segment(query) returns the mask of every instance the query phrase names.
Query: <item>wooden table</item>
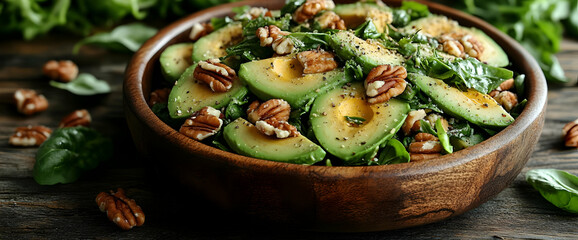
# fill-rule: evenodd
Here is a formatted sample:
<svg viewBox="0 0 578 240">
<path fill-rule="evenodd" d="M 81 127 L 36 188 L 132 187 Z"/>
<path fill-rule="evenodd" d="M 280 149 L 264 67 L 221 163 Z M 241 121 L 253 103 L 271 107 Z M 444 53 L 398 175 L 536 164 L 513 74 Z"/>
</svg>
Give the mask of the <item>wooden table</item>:
<svg viewBox="0 0 578 240">
<path fill-rule="evenodd" d="M 60 36 L 51 36 L 28 42 L 13 40 L 0 40 L 0 239 L 57 238 L 80 238 L 173 239 L 177 238 L 198 239 L 353 239 L 411 238 L 475 238 L 490 239 L 537 238 L 578 239 L 578 216 L 561 211 L 542 198 L 524 179 L 525 171 L 536 168 L 558 168 L 578 175 L 578 150 L 562 147 L 561 128 L 565 123 L 578 118 L 578 88 L 575 83 L 578 73 L 578 42 L 569 39 L 563 42 L 559 58 L 574 83 L 567 86 L 550 86 L 546 122 L 539 142 L 526 167 L 511 186 L 488 202 L 469 212 L 445 221 L 415 228 L 385 232 L 361 233 L 321 233 L 303 232 L 278 226 L 267 226 L 247 220 L 240 216 L 230 216 L 187 199 L 174 185 L 160 180 L 135 152 L 125 120 L 122 105 L 122 85 L 124 68 L 130 58 L 130 54 L 114 54 L 98 49 L 84 48 L 78 55 L 72 55 L 72 47 L 79 39 Z M 76 109 L 87 108 L 93 117 L 93 127 L 114 140 L 115 153 L 113 158 L 74 183 L 49 186 L 38 185 L 31 176 L 37 148 L 19 148 L 10 146 L 7 141 L 16 127 L 39 124 L 55 128 L 62 117 Z M 90 73 L 109 82 L 112 87 L 112 93 L 95 97 L 76 96 L 65 91 L 51 87 L 41 73 L 43 63 L 52 59 L 71 59 L 79 65 L 80 71 Z M 119 188 L 125 188 L 128 195 L 136 200 L 146 214 L 145 225 L 128 231 L 123 231 L 108 220 L 95 203 L 95 197 L 99 192 Z M 50 102 L 48 111 L 29 117 L 25 117 L 17 113 L 10 101 L 16 88 L 32 88 L 44 94 Z"/>
</svg>

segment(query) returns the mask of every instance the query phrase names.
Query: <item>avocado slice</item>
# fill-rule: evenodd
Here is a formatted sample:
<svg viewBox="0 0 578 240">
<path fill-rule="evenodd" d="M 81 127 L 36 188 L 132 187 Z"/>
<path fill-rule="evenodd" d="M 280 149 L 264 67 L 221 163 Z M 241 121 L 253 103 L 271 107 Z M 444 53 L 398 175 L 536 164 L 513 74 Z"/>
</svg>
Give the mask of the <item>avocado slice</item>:
<svg viewBox="0 0 578 240">
<path fill-rule="evenodd" d="M 195 112 L 206 106 L 210 106 L 217 109 L 225 106 L 233 99 L 242 99 L 248 92 L 247 88 L 239 81 L 234 81 L 232 87 L 227 92 L 221 93 L 214 92 L 205 84 L 200 82 L 194 78 L 193 74 L 197 64 L 197 62 L 187 69 L 175 83 L 169 95 L 168 102 L 168 107 L 169 113 L 172 118 L 183 118 L 190 117 Z"/>
<path fill-rule="evenodd" d="M 317 98 L 312 105 L 310 117 L 311 128 L 320 144 L 326 151 L 345 161 L 347 165 L 353 165 L 366 164 L 376 153 L 380 145 L 392 137 L 401 127 L 410 109 L 409 104 L 403 100 L 391 99 L 387 102 L 378 104 L 368 104 L 365 99 L 365 89 L 362 83 L 357 82 L 350 85 L 346 85 L 341 88 L 337 88 Z M 364 119 L 363 124 L 355 124 L 348 121 L 346 117 Z"/>
<path fill-rule="evenodd" d="M 223 135 L 227 143 L 236 153 L 247 156 L 261 159 L 298 164 L 310 165 L 323 160 L 326 154 L 323 149 L 302 135 L 294 137 L 279 139 L 262 134 L 253 124 L 242 118 L 239 118 L 224 127 Z"/>
<path fill-rule="evenodd" d="M 479 56 L 479 60 L 488 64 L 489 65 L 499 67 L 504 67 L 510 64 L 507 54 L 504 51 L 495 41 L 482 31 L 476 28 L 470 28 L 459 25 L 456 21 L 449 19 L 445 16 L 437 15 L 433 15 L 410 22 L 402 31 L 408 32 L 414 32 L 418 30 L 435 38 L 437 38 L 446 33 L 456 32 L 461 33 L 465 33 L 473 36 L 481 43 L 484 48 L 484 50 L 481 56 Z"/>
<path fill-rule="evenodd" d="M 241 22 L 233 22 L 201 38 L 194 43 L 194 47 L 195 51 L 193 51 L 192 58 L 194 62 L 210 59 L 223 57 L 227 55 L 226 48 L 238 43 L 242 40 L 242 35 L 243 31 Z M 223 61 L 228 65 L 232 66 L 226 62 L 228 61 Z"/>
<path fill-rule="evenodd" d="M 289 56 L 277 57 L 243 63 L 240 68 L 239 73 L 239 77 L 256 96 L 262 100 L 278 98 L 286 100 L 292 107 L 297 108 L 302 107 L 313 98 L 347 82 L 352 81 L 352 77 L 345 73 L 343 69 L 338 69 L 323 73 L 303 74 L 303 68 L 295 56 Z"/>
<path fill-rule="evenodd" d="M 331 47 L 342 60 L 347 60 L 352 59 L 361 64 L 364 74 L 368 74 L 374 67 L 385 64 L 398 65 L 402 65 L 405 60 L 402 55 L 393 50 L 387 48 L 377 41 L 372 39 L 364 40 L 357 37 L 352 31 L 340 31 L 328 37 L 328 42 Z"/>
<path fill-rule="evenodd" d="M 174 83 L 182 74 L 192 63 L 193 43 L 178 43 L 172 45 L 168 47 L 161 53 L 160 58 L 160 63 L 163 76 L 168 82 Z"/>
<path fill-rule="evenodd" d="M 479 92 L 473 89 L 469 89 L 466 91 L 462 91 L 454 87 L 450 86 L 441 80 L 413 73 L 409 73 L 407 79 L 413 83 L 435 102 L 439 107 L 447 113 L 455 117 L 465 119 L 472 123 L 482 127 L 493 129 L 501 129 L 511 124 L 515 119 L 505 110 L 490 96 Z"/>
<path fill-rule="evenodd" d="M 365 22 L 369 19 L 373 20 L 373 22 L 380 33 L 386 32 L 388 27 L 387 25 L 391 23 L 393 19 L 392 11 L 389 7 L 385 6 L 381 6 L 374 3 L 356 2 L 357 3 L 345 4 L 337 4 L 333 10 L 333 11 L 343 19 L 347 28 L 349 29 L 353 29 L 359 26 Z"/>
</svg>

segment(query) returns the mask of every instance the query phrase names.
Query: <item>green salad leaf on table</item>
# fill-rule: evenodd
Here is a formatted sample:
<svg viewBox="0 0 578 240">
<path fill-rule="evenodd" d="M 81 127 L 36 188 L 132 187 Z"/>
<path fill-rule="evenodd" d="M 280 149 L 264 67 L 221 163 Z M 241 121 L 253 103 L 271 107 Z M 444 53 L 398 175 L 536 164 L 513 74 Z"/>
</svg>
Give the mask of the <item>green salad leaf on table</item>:
<svg viewBox="0 0 578 240">
<path fill-rule="evenodd" d="M 78 127 L 67 127 L 56 130 L 52 134 L 39 148 L 36 155 L 36 161 L 33 170 L 33 176 L 37 183 L 44 185 L 53 185 L 59 183 L 71 183 L 76 181 L 82 174 L 99 166 L 100 163 L 109 159 L 113 153 L 113 145 L 112 140 L 102 135 L 97 131 L 91 128 L 80 126 Z"/>
<path fill-rule="evenodd" d="M 553 169 L 536 169 L 526 172 L 526 181 L 536 189 L 544 198 L 557 207 L 566 211 L 573 213 L 578 213 L 578 177 L 565 171 Z"/>
</svg>

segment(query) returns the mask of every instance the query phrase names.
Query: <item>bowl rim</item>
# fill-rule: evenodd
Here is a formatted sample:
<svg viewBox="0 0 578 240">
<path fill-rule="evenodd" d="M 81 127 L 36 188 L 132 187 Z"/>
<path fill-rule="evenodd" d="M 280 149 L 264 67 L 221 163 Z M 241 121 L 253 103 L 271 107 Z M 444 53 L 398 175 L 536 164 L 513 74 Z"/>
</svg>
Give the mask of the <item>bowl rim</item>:
<svg viewBox="0 0 578 240">
<path fill-rule="evenodd" d="M 476 17 L 455 9 L 440 4 L 423 1 L 417 1 L 426 5 L 432 13 L 444 15 L 459 22 L 462 26 L 474 26 L 484 32 L 500 45 L 507 52 L 511 63 L 520 65 L 518 71 L 526 75 L 526 91 L 528 100 L 525 108 L 512 124 L 486 140 L 472 147 L 468 148 L 427 161 L 401 164 L 369 166 L 337 166 L 303 165 L 266 160 L 249 157 L 222 150 L 191 139 L 181 134 L 163 122 L 153 113 L 146 100 L 143 89 L 143 82 L 147 68 L 154 68 L 158 63 L 152 59 L 158 60 L 159 55 L 169 42 L 179 35 L 191 29 L 194 23 L 206 21 L 213 17 L 218 17 L 230 14 L 232 8 L 245 5 L 260 6 L 275 4 L 282 1 L 271 1 L 247 0 L 218 6 L 199 11 L 174 22 L 163 28 L 154 36 L 144 43 L 141 47 L 133 56 L 126 68 L 125 79 L 123 84 L 124 104 L 150 129 L 164 140 L 176 143 L 177 147 L 195 155 L 202 155 L 215 161 L 222 161 L 245 168 L 250 168 L 259 171 L 268 171 L 265 169 L 281 169 L 289 174 L 305 171 L 311 174 L 333 177 L 338 176 L 366 177 L 370 174 L 391 175 L 399 176 L 431 173 L 450 168 L 481 158 L 485 155 L 493 152 L 510 143 L 524 132 L 533 122 L 537 120 L 545 109 L 547 100 L 547 86 L 545 78 L 536 60 L 517 42 L 488 23 Z M 403 0 L 385 0 L 386 5 L 399 6 Z M 518 63 L 512 62 L 513 57 L 527 61 Z"/>
</svg>

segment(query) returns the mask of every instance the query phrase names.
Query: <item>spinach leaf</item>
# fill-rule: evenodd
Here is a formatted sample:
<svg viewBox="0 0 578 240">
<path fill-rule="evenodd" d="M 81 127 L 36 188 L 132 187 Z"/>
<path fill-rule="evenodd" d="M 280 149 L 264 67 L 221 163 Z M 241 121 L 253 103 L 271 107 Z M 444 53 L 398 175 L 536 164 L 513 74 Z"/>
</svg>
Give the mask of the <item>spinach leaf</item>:
<svg viewBox="0 0 578 240">
<path fill-rule="evenodd" d="M 380 38 L 384 35 L 380 33 L 379 33 L 376 26 L 375 25 L 372 20 L 368 20 L 362 24 L 354 30 L 355 35 L 360 38 L 365 39 L 375 39 Z"/>
<path fill-rule="evenodd" d="M 473 58 L 457 59 L 451 62 L 447 62 L 437 57 L 430 57 L 426 59 L 426 71 L 428 76 L 440 79 L 461 89 L 472 88 L 478 91 L 486 94 L 500 85 L 504 81 L 513 77 L 513 72 L 507 69 L 489 66 Z"/>
<path fill-rule="evenodd" d="M 240 56 L 243 62 L 262 59 L 267 58 L 272 56 L 274 52 L 271 47 L 265 48 L 260 46 L 260 40 L 255 36 L 250 36 L 241 41 L 241 42 L 226 49 L 227 55 L 224 59 L 233 56 Z"/>
<path fill-rule="evenodd" d="M 285 31 L 290 29 L 290 27 L 291 15 L 286 15 L 284 16 L 279 18 L 265 17 L 261 16 L 255 19 L 249 21 L 243 24 L 243 36 L 250 36 L 255 35 L 258 28 L 266 26 L 274 25 Z"/>
<path fill-rule="evenodd" d="M 36 155 L 36 161 L 33 170 L 33 176 L 36 182 L 42 185 L 53 185 L 59 183 L 70 183 L 75 181 L 85 172 L 96 168 L 101 162 L 111 158 L 113 151 L 113 145 L 111 140 L 103 136 L 95 130 L 90 128 L 80 126 L 80 127 L 61 128 L 57 130 L 40 146 Z"/>
<path fill-rule="evenodd" d="M 177 119 L 170 117 L 170 116 L 167 103 L 155 103 L 151 108 L 151 109 L 156 116 L 162 121 L 168 125 L 172 128 L 178 131 L 181 125 L 184 123 L 185 119 Z"/>
<path fill-rule="evenodd" d="M 92 75 L 87 73 L 81 73 L 75 79 L 70 82 L 66 83 L 55 81 L 54 80 L 50 81 L 50 85 L 54 87 L 62 89 L 67 90 L 77 95 L 91 95 L 108 93 L 112 90 L 109 85 L 106 81 L 98 79 Z"/>
<path fill-rule="evenodd" d="M 410 156 L 408 152 L 402 143 L 398 140 L 393 138 L 389 139 L 385 147 L 381 151 L 378 158 L 377 163 L 378 165 L 393 164 L 402 163 L 406 163 L 410 161 Z"/>
<path fill-rule="evenodd" d="M 99 46 L 110 50 L 122 52 L 136 52 L 144 42 L 156 34 L 157 30 L 153 28 L 140 23 L 133 23 L 131 24 L 121 25 L 112 30 L 111 32 L 101 33 L 88 37 L 75 44 L 73 51 L 75 54 L 84 45 L 90 45 Z"/>
<path fill-rule="evenodd" d="M 526 175 L 526 181 L 537 190 L 538 190 L 543 197 L 554 205 L 566 211 L 573 213 L 578 213 L 578 177 L 567 172 L 554 169 L 535 169 L 527 172 Z"/>
</svg>

